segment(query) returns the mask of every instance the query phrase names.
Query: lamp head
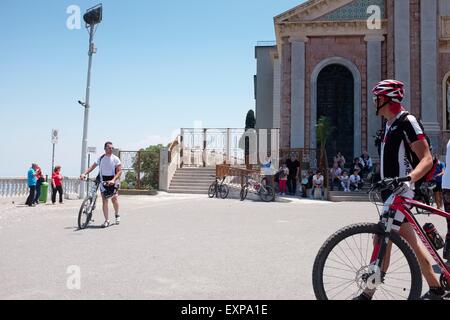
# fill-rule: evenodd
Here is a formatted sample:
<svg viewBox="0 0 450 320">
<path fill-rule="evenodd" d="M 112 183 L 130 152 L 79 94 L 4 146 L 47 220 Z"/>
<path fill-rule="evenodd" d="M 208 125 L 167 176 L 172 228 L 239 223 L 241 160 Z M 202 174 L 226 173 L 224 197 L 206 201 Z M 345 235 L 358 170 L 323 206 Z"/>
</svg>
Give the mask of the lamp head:
<svg viewBox="0 0 450 320">
<path fill-rule="evenodd" d="M 102 20 L 102 4 L 100 4 L 87 10 L 83 17 L 84 20 L 87 25 L 93 26 L 100 23 Z"/>
</svg>

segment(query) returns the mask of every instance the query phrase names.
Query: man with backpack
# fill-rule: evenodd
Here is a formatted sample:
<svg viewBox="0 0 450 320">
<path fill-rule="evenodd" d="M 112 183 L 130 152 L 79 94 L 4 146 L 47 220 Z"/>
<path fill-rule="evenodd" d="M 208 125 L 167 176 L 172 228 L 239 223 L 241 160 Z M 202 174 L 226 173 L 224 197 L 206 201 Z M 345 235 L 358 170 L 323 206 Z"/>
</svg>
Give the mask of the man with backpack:
<svg viewBox="0 0 450 320">
<path fill-rule="evenodd" d="M 433 177 L 433 160 L 428 141 L 422 124 L 412 115 L 405 111 L 401 103 L 405 94 L 404 83 L 394 80 L 384 80 L 377 84 L 373 90 L 374 98 L 374 104 L 378 114 L 387 120 L 386 126 L 382 136 L 380 149 L 381 171 L 380 169 L 381 179 L 387 178 L 410 177 L 410 188 L 403 194 L 411 198 L 417 186 L 429 176 Z M 431 289 L 421 298 L 425 300 L 442 300 L 446 292 L 442 287 L 439 279 L 434 272 L 432 267 L 431 258 L 421 242 L 417 238 L 413 228 L 406 219 L 402 222 L 394 221 L 393 230 L 399 230 L 400 234 L 409 244 L 414 251 L 420 264 L 422 272 Z M 368 292 L 363 292 L 356 300 L 371 300 L 373 295 Z M 391 195 L 391 191 L 382 192 L 383 201 L 386 202 Z"/>
<path fill-rule="evenodd" d="M 120 159 L 113 154 L 113 144 L 110 142 L 106 142 L 104 148 L 105 154 L 98 159 L 85 173 L 81 174 L 80 179 L 84 180 L 87 175 L 98 167 L 99 167 L 99 174 L 97 178 L 100 183 L 100 190 L 102 195 L 103 205 L 103 210 L 105 221 L 101 228 L 106 228 L 110 226 L 108 200 L 111 199 L 115 212 L 116 224 L 120 223 L 119 207 L 118 196 L 119 182 L 122 172 L 122 167 Z"/>
</svg>

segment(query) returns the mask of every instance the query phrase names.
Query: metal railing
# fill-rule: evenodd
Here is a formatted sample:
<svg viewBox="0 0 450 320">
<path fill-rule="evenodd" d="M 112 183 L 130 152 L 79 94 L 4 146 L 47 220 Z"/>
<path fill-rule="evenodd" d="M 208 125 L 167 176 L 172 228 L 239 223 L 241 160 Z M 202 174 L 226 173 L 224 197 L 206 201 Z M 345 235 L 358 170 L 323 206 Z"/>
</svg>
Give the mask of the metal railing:
<svg viewBox="0 0 450 320">
<path fill-rule="evenodd" d="M 214 167 L 221 164 L 246 165 L 246 139 L 250 139 L 249 141 L 251 152 L 258 153 L 253 158 L 262 157 L 264 150 L 271 152 L 273 157 L 278 157 L 278 153 L 279 129 L 258 129 L 251 133 L 242 128 L 182 128 L 180 136 L 180 148 L 181 166 L 206 167 Z M 264 159 L 259 160 L 264 161 Z"/>
</svg>

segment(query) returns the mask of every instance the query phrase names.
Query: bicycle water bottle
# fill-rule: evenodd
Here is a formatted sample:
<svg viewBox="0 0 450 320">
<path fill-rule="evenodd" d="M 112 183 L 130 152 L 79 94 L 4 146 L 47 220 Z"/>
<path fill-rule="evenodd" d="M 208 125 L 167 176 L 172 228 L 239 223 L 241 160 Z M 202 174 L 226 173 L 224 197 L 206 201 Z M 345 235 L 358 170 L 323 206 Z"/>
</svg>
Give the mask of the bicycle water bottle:
<svg viewBox="0 0 450 320">
<path fill-rule="evenodd" d="M 426 223 L 423 228 L 428 238 L 431 242 L 437 251 L 443 248 L 444 248 L 445 244 L 443 239 L 435 227 L 432 223 Z"/>
</svg>

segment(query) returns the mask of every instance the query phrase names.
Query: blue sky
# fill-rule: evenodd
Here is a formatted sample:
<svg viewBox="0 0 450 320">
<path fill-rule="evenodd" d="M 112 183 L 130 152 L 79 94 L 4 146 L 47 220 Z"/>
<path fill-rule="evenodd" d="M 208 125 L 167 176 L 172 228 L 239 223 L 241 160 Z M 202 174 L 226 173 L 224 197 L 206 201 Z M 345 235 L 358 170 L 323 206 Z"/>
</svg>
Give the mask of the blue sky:
<svg viewBox="0 0 450 320">
<path fill-rule="evenodd" d="M 104 0 L 104 19 L 97 32 L 95 42 L 99 52 L 94 56 L 89 137 L 89 145 L 101 150 L 104 141 L 110 140 L 123 149 L 134 149 L 157 143 L 168 143 L 174 131 L 181 127 L 193 127 L 195 121 L 201 121 L 205 127 L 243 127 L 246 112 L 255 106 L 253 94 L 253 76 L 256 71 L 254 48 L 257 41 L 275 39 L 273 17 L 301 3 L 301 0 L 230 0 L 158 1 L 138 0 L 130 1 Z M 56 148 L 56 162 L 62 165 L 64 175 L 71 176 L 79 174 L 83 115 L 83 110 L 75 101 L 84 100 L 86 80 L 88 35 L 83 26 L 80 30 L 70 30 L 66 28 L 67 8 L 71 5 L 78 5 L 82 11 L 96 4 L 96 1 L 32 0 L 0 0 L 0 151 L 0 176 L 23 176 L 32 161 L 38 162 L 47 173 L 51 166 L 51 150 L 50 135 L 52 127 L 60 130 L 60 141 Z"/>
</svg>

